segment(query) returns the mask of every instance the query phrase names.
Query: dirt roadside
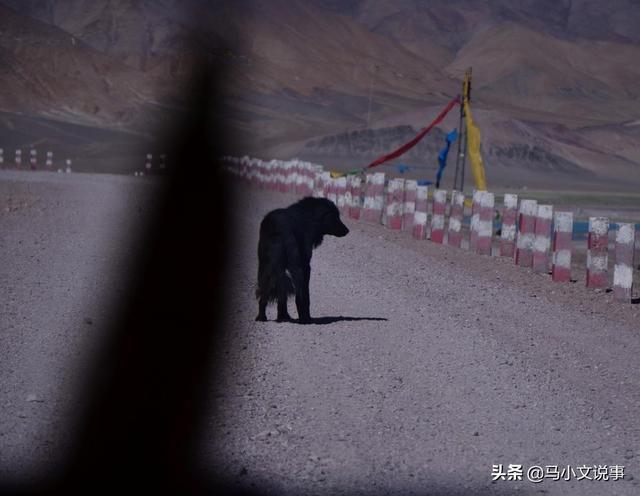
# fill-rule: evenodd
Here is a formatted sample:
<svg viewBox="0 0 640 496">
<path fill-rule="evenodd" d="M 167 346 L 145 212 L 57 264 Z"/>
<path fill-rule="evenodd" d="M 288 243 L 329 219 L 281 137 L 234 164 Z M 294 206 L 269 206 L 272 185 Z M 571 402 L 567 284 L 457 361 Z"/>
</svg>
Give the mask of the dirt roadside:
<svg viewBox="0 0 640 496">
<path fill-rule="evenodd" d="M 597 294 L 577 284 L 559 285 L 503 259 L 490 258 L 411 239 L 407 233 L 389 232 L 382 227 L 347 220 L 351 233 L 344 239 L 327 238 L 312 259 L 312 316 L 320 318 L 322 326 L 254 322 L 256 307 L 252 292 L 256 270 L 255 251 L 259 221 L 266 211 L 292 202 L 292 196 L 246 188 L 236 210 L 238 227 L 237 249 L 231 262 L 234 280 L 228 300 L 229 334 L 218 355 L 225 372 L 215 380 L 210 394 L 213 402 L 209 434 L 203 441 L 204 468 L 227 476 L 231 487 L 268 489 L 274 494 L 539 494 L 636 494 L 637 489 L 640 394 L 636 372 L 640 347 L 638 328 L 639 306 L 615 304 L 610 294 Z M 555 465 L 625 465 L 627 476 L 623 481 L 597 481 L 491 482 L 492 464 Z"/>
</svg>

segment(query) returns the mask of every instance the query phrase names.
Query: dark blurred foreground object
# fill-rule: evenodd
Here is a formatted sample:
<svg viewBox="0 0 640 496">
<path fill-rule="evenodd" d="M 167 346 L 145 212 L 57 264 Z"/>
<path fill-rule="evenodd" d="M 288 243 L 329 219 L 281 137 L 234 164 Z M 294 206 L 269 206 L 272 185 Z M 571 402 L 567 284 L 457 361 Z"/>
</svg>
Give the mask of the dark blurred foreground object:
<svg viewBox="0 0 640 496">
<path fill-rule="evenodd" d="M 130 275 L 126 303 L 119 310 L 105 346 L 86 372 L 86 384 L 77 394 L 79 404 L 86 405 L 67 428 L 73 437 L 71 452 L 59 477 L 45 485 L 1 488 L 6 494 L 117 494 L 123 491 L 144 494 L 208 493 L 217 489 L 215 480 L 202 480 L 202 474 L 195 474 L 195 449 L 201 430 L 210 374 L 213 370 L 213 346 L 223 331 L 220 314 L 228 231 L 225 215 L 230 202 L 221 165 L 215 160 L 223 154 L 224 131 L 219 121 L 212 118 L 218 116 L 218 75 L 206 71 L 193 85 L 191 110 L 167 135 L 168 151 L 174 158 L 166 186 L 157 199 L 157 209 L 148 228 L 145 246 L 140 250 L 136 273 Z"/>
<path fill-rule="evenodd" d="M 90 373 L 85 392 L 91 395 L 88 412 L 78 420 L 77 439 L 68 469 L 57 489 L 116 494 L 124 488 L 137 492 L 174 493 L 204 489 L 191 468 L 205 402 L 213 341 L 222 330 L 218 317 L 227 237 L 224 178 L 216 159 L 223 154 L 219 147 L 222 131 L 210 117 L 217 115 L 214 97 L 217 93 L 215 74 L 208 72 L 194 83 L 190 113 L 166 137 L 174 144 L 169 153 L 175 161 L 148 232 L 146 246 L 142 251 L 137 273 L 131 275 L 128 303 L 121 310 L 120 324 L 112 330 L 111 340 Z"/>
</svg>

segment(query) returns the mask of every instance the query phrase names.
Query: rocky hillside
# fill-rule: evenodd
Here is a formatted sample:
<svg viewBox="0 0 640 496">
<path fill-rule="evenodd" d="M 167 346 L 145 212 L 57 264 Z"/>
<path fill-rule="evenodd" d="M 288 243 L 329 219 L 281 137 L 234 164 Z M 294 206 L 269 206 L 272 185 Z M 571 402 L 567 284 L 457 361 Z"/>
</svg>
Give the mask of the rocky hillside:
<svg viewBox="0 0 640 496">
<path fill-rule="evenodd" d="M 227 75 L 227 84 L 220 96 L 225 108 L 224 120 L 240 141 L 237 152 L 283 157 L 312 153 L 318 157 L 351 156 L 354 162 L 375 155 L 411 127 L 416 130 L 427 124 L 459 89 L 464 69 L 474 67 L 473 112 L 481 128 L 488 177 L 498 183 L 504 176 L 501 166 L 524 178 L 538 177 L 551 185 L 577 174 L 599 186 L 617 188 L 619 184 L 640 183 L 640 137 L 638 132 L 640 57 L 640 5 L 631 0 L 613 0 L 604 4 L 596 0 L 532 0 L 527 2 L 458 0 L 397 0 L 286 0 L 140 0 L 0 0 L 0 33 L 3 93 L 0 97 L 0 112 L 59 119 L 89 126 L 113 128 L 145 134 L 183 104 L 186 81 L 196 59 L 208 58 Z M 415 156 L 417 160 L 427 148 L 435 150 L 442 134 L 457 126 L 457 116 L 450 117 Z"/>
</svg>

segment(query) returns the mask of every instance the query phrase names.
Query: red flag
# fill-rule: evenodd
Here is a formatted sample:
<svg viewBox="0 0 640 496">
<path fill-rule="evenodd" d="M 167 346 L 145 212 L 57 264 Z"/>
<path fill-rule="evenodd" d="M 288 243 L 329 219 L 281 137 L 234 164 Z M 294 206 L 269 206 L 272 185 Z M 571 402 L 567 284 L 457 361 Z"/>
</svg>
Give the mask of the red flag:
<svg viewBox="0 0 640 496">
<path fill-rule="evenodd" d="M 403 154 L 414 146 L 435 126 L 441 122 L 448 113 L 455 105 L 460 103 L 460 99 L 459 95 L 450 101 L 443 111 L 437 116 L 435 120 L 422 130 L 417 136 L 394 151 L 386 155 L 380 157 L 367 166 L 367 168 L 372 168 L 397 157 Z"/>
</svg>

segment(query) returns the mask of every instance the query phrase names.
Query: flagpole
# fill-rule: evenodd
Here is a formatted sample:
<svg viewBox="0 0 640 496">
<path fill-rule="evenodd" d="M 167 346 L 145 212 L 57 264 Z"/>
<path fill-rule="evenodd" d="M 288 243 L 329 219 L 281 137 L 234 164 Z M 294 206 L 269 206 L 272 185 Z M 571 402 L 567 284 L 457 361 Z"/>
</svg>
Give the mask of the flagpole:
<svg viewBox="0 0 640 496">
<path fill-rule="evenodd" d="M 464 134 L 463 132 L 464 144 L 462 144 L 462 136 L 459 144 L 461 147 L 461 156 L 462 162 L 461 167 L 461 171 L 460 192 L 464 192 L 464 181 L 466 164 L 467 146 L 468 141 L 467 138 L 466 115 L 464 111 L 465 103 L 470 103 L 471 79 L 472 73 L 472 69 L 470 66 L 465 72 L 465 76 L 461 109 L 462 109 L 462 116 L 465 117 L 463 124 Z"/>
<path fill-rule="evenodd" d="M 464 108 L 463 101 L 460 102 L 459 124 L 459 128 L 460 132 L 458 141 L 457 146 L 456 165 L 453 184 L 453 190 L 457 190 L 457 186 L 460 166 L 461 152 L 461 143 L 464 138 Z M 463 79 L 463 90 L 461 94 L 463 100 L 464 98 L 465 84 Z M 466 73 L 465 76 L 466 79 Z"/>
</svg>

